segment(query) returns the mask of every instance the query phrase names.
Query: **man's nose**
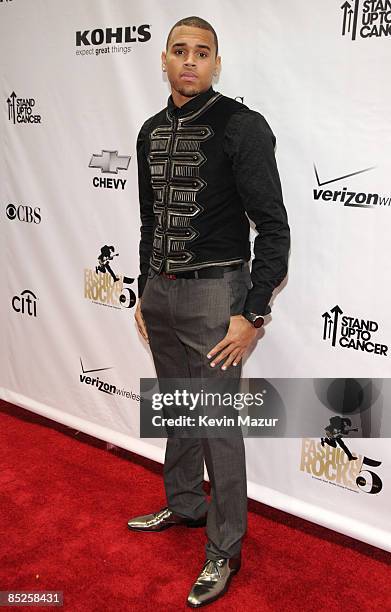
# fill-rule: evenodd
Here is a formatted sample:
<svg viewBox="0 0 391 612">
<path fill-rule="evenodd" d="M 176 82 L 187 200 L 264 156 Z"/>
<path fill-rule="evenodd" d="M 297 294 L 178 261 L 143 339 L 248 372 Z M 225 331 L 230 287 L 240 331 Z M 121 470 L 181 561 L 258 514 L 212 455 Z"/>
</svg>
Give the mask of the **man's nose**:
<svg viewBox="0 0 391 612">
<path fill-rule="evenodd" d="M 192 55 L 189 55 L 184 63 L 185 66 L 193 66 L 195 65 L 195 61 Z"/>
</svg>

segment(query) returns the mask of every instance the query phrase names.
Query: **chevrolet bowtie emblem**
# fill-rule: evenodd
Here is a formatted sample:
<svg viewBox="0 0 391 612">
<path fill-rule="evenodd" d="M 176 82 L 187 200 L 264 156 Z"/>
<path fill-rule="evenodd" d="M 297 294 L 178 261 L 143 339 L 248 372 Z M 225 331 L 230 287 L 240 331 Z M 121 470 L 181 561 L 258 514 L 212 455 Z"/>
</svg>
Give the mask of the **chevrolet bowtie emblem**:
<svg viewBox="0 0 391 612">
<path fill-rule="evenodd" d="M 103 173 L 113 173 L 117 174 L 119 170 L 127 170 L 130 162 L 131 156 L 119 156 L 118 151 L 114 151 L 102 150 L 102 154 L 93 154 L 90 162 L 88 167 L 95 168 L 100 168 Z"/>
</svg>

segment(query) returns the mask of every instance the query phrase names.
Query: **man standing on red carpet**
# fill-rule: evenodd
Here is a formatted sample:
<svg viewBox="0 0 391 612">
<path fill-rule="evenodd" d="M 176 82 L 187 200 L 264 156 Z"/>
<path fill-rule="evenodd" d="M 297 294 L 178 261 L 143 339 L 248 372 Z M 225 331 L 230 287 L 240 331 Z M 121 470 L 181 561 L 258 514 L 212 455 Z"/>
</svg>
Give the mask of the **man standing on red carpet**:
<svg viewBox="0 0 391 612">
<path fill-rule="evenodd" d="M 171 29 L 162 56 L 162 70 L 166 73 L 171 86 L 167 107 L 146 121 L 138 134 L 137 147 L 141 225 L 139 295 L 135 318 L 141 334 L 149 342 L 158 378 L 223 378 L 240 379 L 243 356 L 252 343 L 270 310 L 269 303 L 273 290 L 286 276 L 290 234 L 274 152 L 275 137 L 262 114 L 212 89 L 212 81 L 219 71 L 221 61 L 216 33 L 209 23 L 197 16 L 179 20 Z M 197 527 L 207 525 L 206 559 L 187 599 L 188 606 L 197 607 L 210 603 L 223 595 L 241 563 L 241 541 L 247 528 L 247 497 L 244 441 L 241 436 L 224 438 L 168 438 L 164 466 L 164 481 L 167 499 L 166 508 L 128 520 L 130 530 L 158 532 L 173 526 Z M 251 258 L 248 217 L 254 221 L 257 230 L 251 274 L 248 263 Z M 211 483 L 211 499 L 209 504 L 203 488 L 204 459 Z"/>
</svg>

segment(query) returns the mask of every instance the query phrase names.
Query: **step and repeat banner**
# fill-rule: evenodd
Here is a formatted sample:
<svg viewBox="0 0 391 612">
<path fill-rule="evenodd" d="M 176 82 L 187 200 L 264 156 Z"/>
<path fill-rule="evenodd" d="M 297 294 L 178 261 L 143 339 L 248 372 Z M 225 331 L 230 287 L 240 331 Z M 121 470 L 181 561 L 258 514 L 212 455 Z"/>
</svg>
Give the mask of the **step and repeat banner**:
<svg viewBox="0 0 391 612">
<path fill-rule="evenodd" d="M 390 411 L 391 279 L 391 129 L 390 118 L 391 2 L 387 0 L 261 0 L 248 0 L 244 5 L 232 0 L 203 0 L 185 5 L 179 2 L 112 0 L 1 0 L 0 7 L 1 148 L 0 169 L 2 287 L 0 305 L 1 339 L 0 395 L 3 399 L 155 460 L 163 462 L 165 439 L 139 438 L 140 378 L 156 376 L 151 355 L 135 324 L 140 220 L 137 183 L 136 138 L 142 122 L 165 106 L 171 90 L 161 71 L 160 57 L 171 25 L 193 13 L 210 21 L 218 33 L 223 69 L 213 88 L 264 114 L 277 138 L 276 153 L 292 235 L 289 275 L 272 297 L 272 312 L 257 344 L 244 363 L 243 375 L 250 378 L 307 379 L 303 400 L 310 410 L 321 403 L 347 416 L 346 404 L 377 406 L 372 435 L 381 435 L 381 417 Z M 361 436 L 348 441 L 350 450 L 358 458 L 352 462 L 339 444 L 322 446 L 319 438 L 246 438 L 249 495 L 253 498 L 391 551 L 391 530 L 388 518 L 391 499 L 391 450 L 388 438 L 369 438 L 361 426 Z M 289 415 L 290 396 L 285 387 L 284 404 Z"/>
</svg>

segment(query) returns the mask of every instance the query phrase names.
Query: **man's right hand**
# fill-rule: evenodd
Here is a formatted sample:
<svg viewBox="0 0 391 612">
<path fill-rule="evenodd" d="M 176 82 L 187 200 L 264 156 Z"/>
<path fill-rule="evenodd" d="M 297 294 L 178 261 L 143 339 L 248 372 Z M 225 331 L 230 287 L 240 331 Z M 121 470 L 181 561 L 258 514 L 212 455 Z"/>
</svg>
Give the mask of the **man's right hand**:
<svg viewBox="0 0 391 612">
<path fill-rule="evenodd" d="M 147 342 L 149 343 L 148 335 L 145 322 L 142 315 L 141 308 L 141 298 L 139 298 L 134 316 L 140 333 Z"/>
</svg>

